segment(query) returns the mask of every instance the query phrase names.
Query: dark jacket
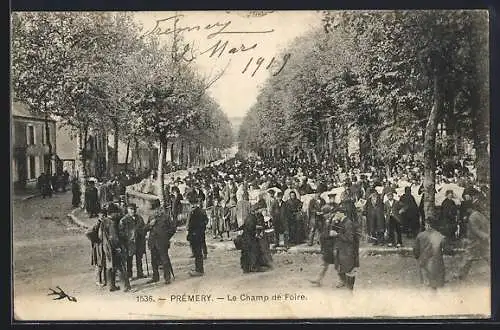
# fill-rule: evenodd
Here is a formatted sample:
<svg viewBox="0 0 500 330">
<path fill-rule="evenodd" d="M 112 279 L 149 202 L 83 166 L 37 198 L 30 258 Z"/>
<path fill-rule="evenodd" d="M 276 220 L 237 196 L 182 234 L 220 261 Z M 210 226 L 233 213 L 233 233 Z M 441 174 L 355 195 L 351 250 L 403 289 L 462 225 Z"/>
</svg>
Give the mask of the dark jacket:
<svg viewBox="0 0 500 330">
<path fill-rule="evenodd" d="M 140 215 L 136 214 L 134 217 L 128 214 L 121 218 L 119 225 L 119 230 L 120 238 L 128 256 L 139 255 L 143 255 L 145 252 L 145 224 L 143 219 Z"/>
<path fill-rule="evenodd" d="M 321 222 L 323 219 L 323 217 L 321 213 L 322 207 L 327 203 L 321 197 L 318 201 L 318 199 L 315 198 L 310 201 L 308 209 L 309 223 L 310 226 L 314 226 L 317 223 Z"/>
<path fill-rule="evenodd" d="M 271 207 L 271 214 L 273 226 L 276 232 L 280 234 L 284 233 L 286 231 L 287 227 L 286 215 L 285 202 L 281 200 L 281 201 L 276 199 L 272 203 L 270 209 Z"/>
<path fill-rule="evenodd" d="M 172 203 L 172 212 L 174 217 L 178 216 L 182 211 L 182 202 L 183 198 L 181 194 L 178 194 L 178 196 L 171 199 Z"/>
<path fill-rule="evenodd" d="M 386 201 L 384 206 L 384 210 L 386 223 L 386 228 L 389 221 L 391 217 L 395 219 L 400 223 L 401 223 L 401 218 L 399 212 L 401 208 L 400 205 L 399 201 L 398 201 L 394 199 L 391 207 L 389 201 Z"/>
<path fill-rule="evenodd" d="M 208 222 L 208 218 L 205 212 L 198 206 L 192 210 L 190 215 L 188 229 L 187 240 L 192 244 L 202 244 L 205 236 L 205 232 L 206 226 Z"/>
<path fill-rule="evenodd" d="M 102 218 L 101 223 L 99 227 L 99 238 L 102 242 L 104 255 L 107 261 L 107 268 L 115 268 L 120 267 L 121 258 L 121 253 L 117 250 L 122 248 L 119 237 L 118 228 L 118 215 L 110 215 L 110 216 Z"/>
<path fill-rule="evenodd" d="M 406 224 L 411 228 L 418 228 L 419 220 L 419 210 L 414 197 L 410 194 L 403 194 L 400 199 L 400 205 L 402 212 L 401 217 L 402 221 Z"/>
<path fill-rule="evenodd" d="M 85 193 L 85 201 L 86 211 L 90 213 L 96 213 L 99 209 L 98 191 L 96 187 L 87 187 Z"/>
<path fill-rule="evenodd" d="M 161 207 L 154 210 L 154 214 L 150 216 L 144 230 L 149 231 L 148 245 L 150 249 L 156 249 L 160 251 L 160 253 L 165 253 L 169 249 L 170 245 L 170 241 L 171 237 L 175 234 L 176 230 L 176 224 L 174 223 L 170 214 Z"/>
<path fill-rule="evenodd" d="M 357 256 L 355 252 L 355 228 L 352 221 L 348 217 L 344 217 L 344 218 L 340 224 L 341 228 L 340 230 L 335 230 L 338 232 L 338 236 L 335 237 L 335 243 L 336 259 L 335 257 L 336 268 L 339 273 L 347 273 L 351 271 L 356 265 L 356 260 Z"/>
<path fill-rule="evenodd" d="M 367 230 L 370 235 L 374 234 L 378 232 L 384 232 L 385 228 L 384 209 L 384 205 L 381 196 L 377 193 L 377 198 L 375 203 L 373 203 L 371 195 L 367 200 L 365 207 L 365 212 L 367 223 Z"/>
</svg>

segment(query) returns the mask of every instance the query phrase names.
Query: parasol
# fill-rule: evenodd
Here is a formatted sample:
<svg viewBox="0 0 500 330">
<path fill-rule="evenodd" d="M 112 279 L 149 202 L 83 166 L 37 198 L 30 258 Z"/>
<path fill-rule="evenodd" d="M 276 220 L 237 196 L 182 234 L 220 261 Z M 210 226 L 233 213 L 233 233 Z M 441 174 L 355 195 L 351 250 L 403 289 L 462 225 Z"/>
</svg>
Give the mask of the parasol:
<svg viewBox="0 0 500 330">
<path fill-rule="evenodd" d="M 435 202 L 436 206 L 437 206 L 441 205 L 446 198 L 446 191 L 450 190 L 453 191 L 454 197 L 453 195 L 453 200 L 456 204 L 460 205 L 462 201 L 462 195 L 465 189 L 457 184 L 455 183 L 445 183 L 447 184 L 436 185 L 436 188 L 437 192 L 435 196 Z"/>
<path fill-rule="evenodd" d="M 335 198 L 335 202 L 339 204 L 341 203 L 341 194 L 345 191 L 345 187 L 338 187 L 325 192 L 320 195 L 325 201 L 328 201 L 329 199 L 328 195 L 334 193 L 332 194 L 336 194 Z"/>
</svg>

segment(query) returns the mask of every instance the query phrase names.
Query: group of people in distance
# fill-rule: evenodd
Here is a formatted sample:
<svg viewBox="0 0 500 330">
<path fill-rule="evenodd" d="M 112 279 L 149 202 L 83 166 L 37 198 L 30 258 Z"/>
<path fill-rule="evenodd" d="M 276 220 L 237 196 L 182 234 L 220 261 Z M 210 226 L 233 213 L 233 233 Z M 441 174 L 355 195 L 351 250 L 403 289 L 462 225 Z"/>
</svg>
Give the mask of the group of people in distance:
<svg viewBox="0 0 500 330">
<path fill-rule="evenodd" d="M 449 247 L 448 241 L 462 239 L 466 248 L 457 278 L 464 279 L 477 259 L 489 260 L 489 216 L 485 192 L 473 187 L 468 177 L 461 184 L 464 188 L 461 205 L 456 205 L 454 191 L 447 191 L 445 200 L 438 206 L 436 215 L 424 214 L 422 204 L 415 201 L 413 188 L 422 186 L 421 171 L 410 171 L 400 174 L 413 185 L 404 189 L 404 193 L 397 197 L 394 178 L 383 177 L 382 171 L 372 171 L 370 176 L 354 171 L 348 172 L 339 167 L 287 159 L 249 158 L 239 156 L 217 165 L 211 165 L 190 173 L 186 177 L 167 179 L 165 205 L 155 205 L 155 212 L 146 222 L 138 215 L 135 205 L 109 203 L 98 211 L 97 223 L 89 234 L 93 236 L 93 261 L 98 267 L 98 283 L 103 283 L 103 269 L 110 280 L 110 289 L 116 290 L 113 272 L 120 271 L 126 290 L 130 289 L 132 257 L 136 257 L 137 278 L 143 277 L 141 258 L 145 250 L 147 232 L 153 272 L 152 282 L 159 281 L 158 266 L 163 266 L 165 283 L 170 283 L 173 272 L 168 253 L 170 240 L 176 231 L 180 215 L 187 212 L 187 235 L 195 265 L 190 276 L 202 276 L 204 272 L 203 262 L 207 257 L 206 234 L 211 233 L 214 239 L 221 241 L 233 237 L 236 248 L 241 251 L 240 266 L 244 273 L 263 271 L 274 268 L 270 246 L 287 248 L 304 242 L 310 245 L 320 244 L 324 262 L 318 277 L 310 282 L 320 286 L 330 265 L 335 265 L 339 279 L 336 286 L 353 289 L 359 264 L 359 247 L 365 238 L 371 244 L 398 248 L 403 246 L 404 234 L 413 245 L 415 257 L 419 260 L 419 272 L 424 282 L 436 289 L 444 284 L 444 268 L 443 255 Z"/>
</svg>

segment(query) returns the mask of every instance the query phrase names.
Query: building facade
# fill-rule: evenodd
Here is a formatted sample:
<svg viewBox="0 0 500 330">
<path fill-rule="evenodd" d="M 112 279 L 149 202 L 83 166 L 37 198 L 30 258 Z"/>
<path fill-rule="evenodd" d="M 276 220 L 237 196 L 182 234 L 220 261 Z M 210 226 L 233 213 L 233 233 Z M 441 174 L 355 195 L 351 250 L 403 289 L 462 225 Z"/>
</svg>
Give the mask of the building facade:
<svg viewBox="0 0 500 330">
<path fill-rule="evenodd" d="M 63 126 L 58 123 L 57 132 L 57 153 L 59 161 L 58 164 L 60 169 L 68 172 L 73 177 L 79 177 L 78 168 L 76 163 L 79 157 L 78 137 L 78 133 L 76 130 L 66 126 Z M 87 172 L 87 176 L 97 177 L 101 177 L 105 176 L 107 167 L 106 150 L 106 135 L 105 133 L 93 130 L 89 130 L 87 134 L 87 139 L 84 150 L 85 167 Z"/>
<path fill-rule="evenodd" d="M 44 117 L 32 113 L 26 105 L 13 101 L 12 108 L 11 136 L 12 150 L 11 168 L 13 179 L 14 189 L 36 188 L 37 177 L 42 173 L 48 173 L 56 170 L 56 124 L 54 120 L 48 118 L 48 128 Z M 52 146 L 52 157 L 49 153 L 49 141 Z M 49 140 L 47 138 L 47 128 L 49 131 Z"/>
</svg>

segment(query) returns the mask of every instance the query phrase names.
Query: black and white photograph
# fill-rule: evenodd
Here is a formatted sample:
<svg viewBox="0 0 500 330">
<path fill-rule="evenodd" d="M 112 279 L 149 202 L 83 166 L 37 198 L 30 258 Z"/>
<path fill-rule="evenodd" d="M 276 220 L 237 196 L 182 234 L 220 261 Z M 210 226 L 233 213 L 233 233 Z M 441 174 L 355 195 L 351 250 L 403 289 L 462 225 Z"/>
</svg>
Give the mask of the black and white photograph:
<svg viewBox="0 0 500 330">
<path fill-rule="evenodd" d="M 13 11 L 10 17 L 10 72 L 12 319 L 19 321 L 338 319 L 483 319 L 491 317 L 490 150 L 490 26 L 488 10 L 397 10 L 109 11 Z"/>
</svg>

